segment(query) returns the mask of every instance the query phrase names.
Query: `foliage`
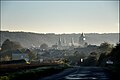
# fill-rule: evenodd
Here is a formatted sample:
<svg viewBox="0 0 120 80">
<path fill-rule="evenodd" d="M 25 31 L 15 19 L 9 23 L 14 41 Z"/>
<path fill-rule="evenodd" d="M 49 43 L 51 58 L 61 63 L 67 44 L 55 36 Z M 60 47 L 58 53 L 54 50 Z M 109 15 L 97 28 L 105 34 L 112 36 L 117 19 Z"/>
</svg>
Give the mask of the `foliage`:
<svg viewBox="0 0 120 80">
<path fill-rule="evenodd" d="M 84 61 L 82 65 L 85 66 L 96 66 L 99 55 L 97 54 L 99 53 L 93 52 L 91 53 L 90 54 Z"/>
<path fill-rule="evenodd" d="M 40 48 L 43 49 L 48 49 L 48 45 L 46 43 L 42 43 L 44 44 L 41 44 Z"/>
<path fill-rule="evenodd" d="M 106 53 L 106 55 L 111 52 L 112 48 L 113 50 L 113 45 L 108 43 L 109 42 L 103 42 L 105 43 L 101 43 L 99 47 L 99 49 L 101 52 L 102 53 Z"/>
<path fill-rule="evenodd" d="M 10 80 L 8 76 L 0 76 L 0 80 Z"/>
<path fill-rule="evenodd" d="M 28 55 L 30 60 L 32 60 L 36 58 L 35 52 L 34 54 L 33 52 L 29 50 Z"/>
<path fill-rule="evenodd" d="M 120 42 L 119 45 L 118 43 L 114 49 L 113 47 L 113 49 L 109 55 L 110 56 L 114 58 L 114 60 L 120 60 L 120 49 L 119 51 L 120 47 Z"/>
<path fill-rule="evenodd" d="M 79 53 L 78 51 L 76 51 L 72 54 L 74 55 L 69 55 L 65 56 L 64 62 L 71 65 L 80 65 L 80 60 L 86 57 L 85 53 L 81 52 L 83 53 Z"/>
<path fill-rule="evenodd" d="M 120 42 L 119 45 L 118 43 L 114 49 L 113 47 L 113 49 L 109 55 L 107 56 L 111 58 L 111 59 L 114 63 L 114 65 L 112 66 L 116 67 L 116 70 L 118 68 L 120 72 L 120 49 L 119 51 L 120 47 Z"/>
<path fill-rule="evenodd" d="M 97 58 L 92 56 L 89 56 L 85 61 L 84 59 L 83 66 L 96 66 L 97 62 Z"/>
<path fill-rule="evenodd" d="M 6 73 L 8 74 L 4 76 L 0 76 L 0 80 L 34 80 L 42 78 L 46 76 L 48 76 L 59 72 L 62 71 L 68 67 L 65 65 L 62 66 L 62 65 L 53 66 L 55 65 L 52 66 L 45 66 L 31 69 L 28 69 L 20 71 L 16 71 L 12 73 Z"/>
<path fill-rule="evenodd" d="M 102 66 L 107 68 L 113 72 L 113 76 L 114 75 L 118 77 L 120 73 L 120 50 L 119 52 L 120 47 L 120 43 L 116 45 L 108 55 L 105 54 L 107 53 L 103 53 L 101 54 L 99 59 L 98 62 L 99 63 L 98 66 Z M 107 62 L 105 61 L 110 60 L 114 63 L 110 65 L 109 65 L 105 63 Z"/>
<path fill-rule="evenodd" d="M 14 50 L 22 48 L 23 47 L 19 44 L 21 43 L 11 41 L 8 39 L 6 39 L 3 43 L 1 47 L 2 51 L 10 50 Z"/>
</svg>

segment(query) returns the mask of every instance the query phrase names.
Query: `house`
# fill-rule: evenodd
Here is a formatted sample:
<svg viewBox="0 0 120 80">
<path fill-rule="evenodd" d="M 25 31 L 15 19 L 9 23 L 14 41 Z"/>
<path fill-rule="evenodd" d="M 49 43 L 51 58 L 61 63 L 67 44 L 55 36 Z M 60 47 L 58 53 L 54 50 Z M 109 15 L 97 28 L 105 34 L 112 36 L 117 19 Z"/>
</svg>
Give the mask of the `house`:
<svg viewBox="0 0 120 80">
<path fill-rule="evenodd" d="M 29 57 L 27 53 L 27 51 L 23 52 L 20 51 L 20 50 L 16 50 L 12 52 L 12 60 L 16 60 L 25 59 L 29 59 Z"/>
</svg>

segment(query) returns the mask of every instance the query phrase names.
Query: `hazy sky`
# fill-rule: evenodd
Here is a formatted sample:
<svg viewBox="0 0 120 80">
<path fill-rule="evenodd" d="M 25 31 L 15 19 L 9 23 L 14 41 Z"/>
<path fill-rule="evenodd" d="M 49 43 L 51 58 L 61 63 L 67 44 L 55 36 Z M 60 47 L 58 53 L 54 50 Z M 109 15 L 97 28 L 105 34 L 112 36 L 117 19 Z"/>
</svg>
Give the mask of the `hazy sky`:
<svg viewBox="0 0 120 80">
<path fill-rule="evenodd" d="M 45 33 L 79 33 L 83 32 L 88 33 L 90 32 L 95 33 L 93 32 L 100 33 L 110 33 L 119 32 L 119 9 L 119 2 L 117 1 L 2 1 L 1 4 L 2 4 L 1 11 L 1 30 L 20 31 L 34 32 Z"/>
</svg>

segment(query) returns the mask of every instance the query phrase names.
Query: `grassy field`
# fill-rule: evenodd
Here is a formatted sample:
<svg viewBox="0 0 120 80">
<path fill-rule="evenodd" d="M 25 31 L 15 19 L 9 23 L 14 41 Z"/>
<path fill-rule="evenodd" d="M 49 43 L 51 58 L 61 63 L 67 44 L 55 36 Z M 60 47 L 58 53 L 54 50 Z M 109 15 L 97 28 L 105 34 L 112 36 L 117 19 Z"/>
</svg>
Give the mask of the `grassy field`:
<svg viewBox="0 0 120 80">
<path fill-rule="evenodd" d="M 9 64 L 1 65 L 0 68 L 0 80 L 34 80 L 42 78 L 46 76 L 52 75 L 53 74 L 58 73 L 62 71 L 67 68 L 69 67 L 65 64 L 61 64 L 51 63 L 53 64 L 49 63 L 44 63 L 38 64 L 32 63 L 34 64 Z"/>
</svg>

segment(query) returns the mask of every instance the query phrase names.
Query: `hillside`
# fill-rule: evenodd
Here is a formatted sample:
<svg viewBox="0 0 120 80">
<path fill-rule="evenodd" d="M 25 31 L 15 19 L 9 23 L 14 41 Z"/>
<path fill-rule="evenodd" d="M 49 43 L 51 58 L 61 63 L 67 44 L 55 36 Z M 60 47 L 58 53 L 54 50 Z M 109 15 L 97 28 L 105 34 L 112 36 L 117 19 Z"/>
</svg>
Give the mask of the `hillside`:
<svg viewBox="0 0 120 80">
<path fill-rule="evenodd" d="M 7 40 L 5 39 L 10 39 L 11 41 L 15 41 L 20 43 L 23 47 L 31 47 L 32 45 L 39 46 L 43 43 L 45 43 L 49 45 L 50 46 L 57 43 L 60 36 L 61 36 L 62 41 L 65 37 L 67 43 L 70 43 L 71 42 L 71 38 L 73 38 L 75 43 L 78 43 L 79 38 L 81 34 L 82 33 L 78 34 L 61 34 L 61 35 L 50 33 L 52 34 L 41 34 L 37 33 L 23 32 L 14 32 L 4 31 L 0 31 L 1 37 L 0 42 L 2 45 L 3 41 Z M 87 34 L 89 33 L 84 34 L 86 35 L 86 42 L 88 42 L 88 44 L 94 44 L 98 45 L 103 42 L 106 41 L 104 42 L 108 42 L 112 44 L 116 44 L 119 40 L 119 34 L 117 33 L 112 33 L 106 34 L 108 33 L 104 34 L 91 33 Z"/>
</svg>

